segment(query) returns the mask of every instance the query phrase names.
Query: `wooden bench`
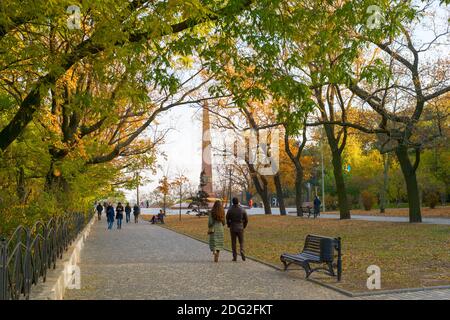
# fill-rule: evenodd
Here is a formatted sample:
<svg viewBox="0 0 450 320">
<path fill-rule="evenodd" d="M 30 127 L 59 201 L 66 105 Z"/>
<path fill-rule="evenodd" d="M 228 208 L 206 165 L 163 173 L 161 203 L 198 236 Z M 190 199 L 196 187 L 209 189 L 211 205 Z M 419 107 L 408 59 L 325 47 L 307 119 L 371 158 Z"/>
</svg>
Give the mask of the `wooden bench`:
<svg viewBox="0 0 450 320">
<path fill-rule="evenodd" d="M 308 218 L 312 215 L 313 215 L 315 219 L 319 214 L 320 216 L 320 212 L 316 213 L 315 212 L 314 208 L 313 203 L 309 202 L 305 202 L 302 204 L 301 211 L 303 217 L 305 215 L 303 214 L 308 214 Z"/>
<path fill-rule="evenodd" d="M 308 206 L 303 206 L 302 205 L 301 210 L 303 216 L 306 212 L 308 214 L 308 218 L 311 214 L 311 210 L 312 208 Z"/>
<path fill-rule="evenodd" d="M 342 268 L 341 245 L 341 239 L 315 235 L 307 235 L 303 249 L 300 253 L 296 254 L 284 253 L 279 257 L 284 266 L 284 270 L 286 271 L 290 264 L 295 264 L 299 265 L 305 270 L 307 279 L 314 271 L 324 270 L 326 274 L 333 276 L 337 276 L 337 280 L 341 281 Z M 321 266 L 312 269 L 311 264 L 318 264 Z M 336 267 L 336 273 L 334 270 Z"/>
<path fill-rule="evenodd" d="M 197 212 L 196 215 L 197 217 L 208 216 L 209 214 L 209 212 L 207 211 L 201 211 L 201 210 Z"/>
</svg>

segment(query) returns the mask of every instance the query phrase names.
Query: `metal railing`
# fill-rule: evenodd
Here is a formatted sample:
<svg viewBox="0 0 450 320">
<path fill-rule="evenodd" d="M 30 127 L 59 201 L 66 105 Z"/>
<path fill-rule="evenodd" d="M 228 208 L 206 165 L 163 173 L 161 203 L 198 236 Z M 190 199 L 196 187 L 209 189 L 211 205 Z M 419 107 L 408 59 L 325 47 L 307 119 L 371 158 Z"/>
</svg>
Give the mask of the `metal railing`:
<svg viewBox="0 0 450 320">
<path fill-rule="evenodd" d="M 67 249 L 90 219 L 93 213 L 87 215 L 80 213 L 70 213 L 51 219 L 46 223 L 38 220 L 30 229 L 21 225 L 17 227 L 12 235 L 8 239 L 0 238 L 0 300 L 10 300 L 29 299 L 31 289 L 32 285 L 36 285 L 41 277 L 45 283 L 47 274 L 47 270 L 51 268 L 55 269 L 57 260 L 62 258 L 63 254 Z"/>
</svg>

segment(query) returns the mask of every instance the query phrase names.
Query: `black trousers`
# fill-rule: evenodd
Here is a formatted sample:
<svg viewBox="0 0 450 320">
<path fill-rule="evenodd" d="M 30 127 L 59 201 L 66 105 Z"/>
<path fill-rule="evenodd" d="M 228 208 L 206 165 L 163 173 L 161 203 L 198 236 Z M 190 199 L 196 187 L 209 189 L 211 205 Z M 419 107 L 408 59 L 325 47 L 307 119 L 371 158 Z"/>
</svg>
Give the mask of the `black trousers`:
<svg viewBox="0 0 450 320">
<path fill-rule="evenodd" d="M 239 242 L 241 255 L 245 255 L 244 244 L 244 230 L 238 231 L 236 231 L 230 230 L 231 241 L 232 243 L 232 248 L 233 258 L 236 258 L 237 256 L 237 239 Z"/>
</svg>

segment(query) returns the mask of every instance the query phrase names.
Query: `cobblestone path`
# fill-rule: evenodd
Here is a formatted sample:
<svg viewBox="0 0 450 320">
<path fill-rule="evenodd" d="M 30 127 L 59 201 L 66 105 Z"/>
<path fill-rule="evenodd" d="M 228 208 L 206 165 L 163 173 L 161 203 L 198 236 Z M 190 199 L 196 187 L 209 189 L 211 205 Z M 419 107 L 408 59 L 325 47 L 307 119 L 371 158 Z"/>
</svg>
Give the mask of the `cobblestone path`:
<svg viewBox="0 0 450 320">
<path fill-rule="evenodd" d="M 304 272 L 295 270 L 282 272 L 252 260 L 232 262 L 230 252 L 221 252 L 221 260 L 218 264 L 212 263 L 208 245 L 177 233 L 145 222 L 124 224 L 122 230 L 107 230 L 105 219 L 95 223 L 82 251 L 80 267 L 81 271 L 81 289 L 66 290 L 65 299 L 222 299 L 226 300 L 246 299 L 350 299 L 335 291 L 304 280 Z M 418 300 L 427 299 L 450 300 L 450 289 L 384 294 L 360 297 L 355 299 Z"/>
<path fill-rule="evenodd" d="M 81 289 L 66 290 L 66 299 L 346 299 L 347 297 L 332 290 L 304 280 L 302 271 L 291 271 L 284 273 L 252 260 L 232 262 L 230 252 L 221 252 L 221 260 L 217 265 L 212 261 L 208 246 L 205 244 L 161 227 L 151 225 L 147 222 L 142 221 L 138 224 L 131 223 L 123 225 L 122 230 L 107 230 L 105 221 L 103 220 L 94 224 L 81 255 Z"/>
</svg>

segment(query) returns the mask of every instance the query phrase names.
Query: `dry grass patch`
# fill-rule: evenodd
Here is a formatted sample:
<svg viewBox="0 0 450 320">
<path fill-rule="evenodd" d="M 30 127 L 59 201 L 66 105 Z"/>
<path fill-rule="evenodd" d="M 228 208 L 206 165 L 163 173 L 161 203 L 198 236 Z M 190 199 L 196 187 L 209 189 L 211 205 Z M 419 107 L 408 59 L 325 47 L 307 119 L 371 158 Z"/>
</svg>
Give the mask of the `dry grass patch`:
<svg viewBox="0 0 450 320">
<path fill-rule="evenodd" d="M 415 287 L 443 285 L 450 285 L 450 226 L 401 223 L 354 221 L 344 221 L 324 219 L 305 219 L 289 216 L 269 216 L 260 215 L 249 217 L 249 225 L 246 232 L 246 250 L 248 255 L 278 266 L 282 266 L 279 257 L 282 252 L 298 252 L 303 246 L 304 240 L 307 234 L 316 234 L 328 236 L 342 236 L 343 254 L 343 278 L 340 284 L 330 277 L 324 277 L 319 274 L 312 274 L 312 278 L 320 279 L 355 292 L 366 291 L 366 282 L 367 278 L 366 269 L 369 265 L 375 264 L 381 268 L 382 276 L 382 290 Z M 183 216 L 180 223 L 178 216 L 168 216 L 166 220 L 166 227 L 207 241 L 207 218 Z M 229 233 L 225 232 L 225 247 L 231 249 Z"/>
</svg>

